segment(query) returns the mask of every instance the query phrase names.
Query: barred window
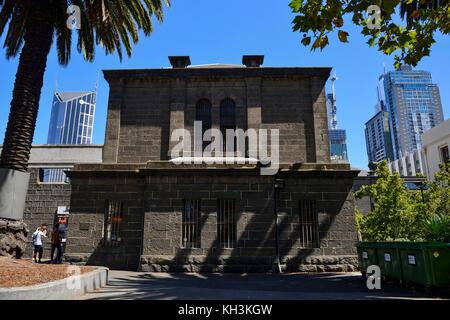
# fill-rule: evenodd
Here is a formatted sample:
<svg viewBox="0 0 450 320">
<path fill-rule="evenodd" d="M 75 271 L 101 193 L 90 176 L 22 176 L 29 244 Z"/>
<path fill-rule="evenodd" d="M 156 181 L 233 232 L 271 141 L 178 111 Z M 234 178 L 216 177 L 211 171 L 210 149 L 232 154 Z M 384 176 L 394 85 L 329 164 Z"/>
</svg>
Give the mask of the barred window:
<svg viewBox="0 0 450 320">
<path fill-rule="evenodd" d="M 219 199 L 218 202 L 217 219 L 217 223 L 218 243 L 220 248 L 234 248 L 236 245 L 236 223 L 235 204 L 235 200 L 231 199 Z"/>
<path fill-rule="evenodd" d="M 122 201 L 118 200 L 106 200 L 105 211 L 105 228 L 104 243 L 108 245 L 117 245 L 121 242 L 120 227 L 121 223 L 123 220 L 122 214 L 123 210 L 123 205 Z"/>
<path fill-rule="evenodd" d="M 318 248 L 319 246 L 318 216 L 317 209 L 317 205 L 316 200 L 300 200 L 299 205 L 300 238 L 300 246 L 307 248 Z"/>
<path fill-rule="evenodd" d="M 191 199 L 184 201 L 184 211 L 182 217 L 182 247 L 187 248 L 201 248 L 199 221 L 200 223 L 200 200 L 195 200 Z"/>
</svg>

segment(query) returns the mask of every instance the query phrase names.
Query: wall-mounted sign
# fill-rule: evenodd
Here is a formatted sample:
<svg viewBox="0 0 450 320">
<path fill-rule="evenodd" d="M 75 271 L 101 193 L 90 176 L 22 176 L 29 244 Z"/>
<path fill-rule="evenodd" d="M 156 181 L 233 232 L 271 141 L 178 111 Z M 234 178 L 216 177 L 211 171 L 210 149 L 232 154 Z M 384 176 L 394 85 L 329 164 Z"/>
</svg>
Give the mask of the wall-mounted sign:
<svg viewBox="0 0 450 320">
<path fill-rule="evenodd" d="M 69 214 L 70 206 L 58 206 L 57 209 L 57 213 L 58 215 L 67 214 L 67 215 Z"/>
<path fill-rule="evenodd" d="M 416 265 L 416 259 L 415 255 L 408 255 L 408 264 L 412 265 Z"/>
<path fill-rule="evenodd" d="M 391 257 L 390 253 L 384 253 L 384 260 L 387 262 L 391 262 Z"/>
<path fill-rule="evenodd" d="M 63 244 L 66 242 L 67 238 L 67 233 L 68 223 L 70 212 L 70 206 L 66 205 L 68 206 L 58 206 L 57 209 L 55 216 L 55 224 L 59 224 L 59 230 L 61 231 Z"/>
<path fill-rule="evenodd" d="M 368 253 L 365 251 L 363 251 L 362 254 L 363 259 L 368 259 Z"/>
</svg>

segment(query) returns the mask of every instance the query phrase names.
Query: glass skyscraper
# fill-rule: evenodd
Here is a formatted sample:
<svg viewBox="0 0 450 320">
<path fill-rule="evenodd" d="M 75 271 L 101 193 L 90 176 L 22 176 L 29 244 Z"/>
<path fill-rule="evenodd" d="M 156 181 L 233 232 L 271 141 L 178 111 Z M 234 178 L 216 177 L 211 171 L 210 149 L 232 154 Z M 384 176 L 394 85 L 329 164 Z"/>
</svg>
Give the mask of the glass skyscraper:
<svg viewBox="0 0 450 320">
<path fill-rule="evenodd" d="M 380 107 L 389 113 L 394 159 L 396 159 L 414 151 L 420 150 L 421 146 L 420 135 L 424 132 L 444 121 L 443 120 L 443 113 L 438 86 L 432 83 L 431 75 L 428 71 L 413 70 L 408 66 L 402 66 L 400 69 L 386 73 L 380 77 L 380 82 L 378 90 L 378 96 Z"/>
<path fill-rule="evenodd" d="M 328 116 L 328 121 L 330 148 L 330 158 L 333 160 L 348 160 L 346 140 L 346 131 L 342 129 L 337 129 L 336 108 L 335 94 L 327 94 L 326 99 L 327 112 Z"/>
<path fill-rule="evenodd" d="M 94 120 L 96 97 L 96 90 L 88 92 L 54 92 L 50 121 L 48 133 L 47 144 L 91 144 Z M 66 182 L 66 177 L 64 171 L 69 168 L 49 168 L 40 170 L 40 181 L 45 182 Z"/>
<path fill-rule="evenodd" d="M 94 119 L 96 92 L 92 91 L 90 92 L 55 92 L 53 100 L 51 115 L 47 140 L 47 144 L 92 144 L 92 134 Z"/>
<path fill-rule="evenodd" d="M 394 160 L 393 157 L 393 152 L 389 119 L 389 113 L 382 110 L 382 106 L 378 104 L 375 109 L 379 110 L 374 117 L 371 118 L 365 125 L 365 132 L 367 152 L 368 156 L 369 162 L 379 162 L 384 159 L 388 159 L 390 161 Z"/>
</svg>

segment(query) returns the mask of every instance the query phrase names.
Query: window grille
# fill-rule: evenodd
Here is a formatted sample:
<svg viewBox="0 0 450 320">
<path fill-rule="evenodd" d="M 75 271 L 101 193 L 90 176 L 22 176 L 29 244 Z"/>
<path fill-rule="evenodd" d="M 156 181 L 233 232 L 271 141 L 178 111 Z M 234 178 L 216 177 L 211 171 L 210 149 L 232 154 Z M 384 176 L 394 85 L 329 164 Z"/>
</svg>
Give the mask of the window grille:
<svg viewBox="0 0 450 320">
<path fill-rule="evenodd" d="M 236 223 L 235 204 L 235 200 L 231 199 L 218 199 L 217 224 L 217 231 L 219 243 L 219 248 L 234 248 L 236 245 Z"/>
<path fill-rule="evenodd" d="M 182 246 L 185 248 L 200 248 L 201 243 L 200 238 L 200 230 L 199 226 L 200 218 L 200 200 L 184 200 L 184 211 L 182 217 Z"/>
<path fill-rule="evenodd" d="M 122 214 L 123 210 L 123 205 L 122 201 L 118 200 L 107 200 L 105 207 L 105 233 L 104 240 L 105 244 L 114 245 L 118 245 L 122 239 L 120 233 L 120 226 L 123 220 Z"/>
<path fill-rule="evenodd" d="M 300 200 L 299 205 L 300 238 L 300 246 L 307 248 L 318 248 L 319 246 L 318 216 L 317 209 L 317 205 L 316 200 Z"/>
</svg>

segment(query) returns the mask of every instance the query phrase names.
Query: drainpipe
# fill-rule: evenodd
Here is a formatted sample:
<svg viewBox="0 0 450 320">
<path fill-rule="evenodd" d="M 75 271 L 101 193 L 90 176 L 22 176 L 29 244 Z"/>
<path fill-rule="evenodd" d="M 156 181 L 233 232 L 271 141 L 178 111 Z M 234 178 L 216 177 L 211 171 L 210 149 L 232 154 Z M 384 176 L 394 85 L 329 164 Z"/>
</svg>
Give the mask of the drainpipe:
<svg viewBox="0 0 450 320">
<path fill-rule="evenodd" d="M 284 180 L 282 179 L 275 179 L 274 188 L 274 215 L 275 231 L 276 253 L 278 272 L 278 273 L 282 273 L 281 269 L 280 260 L 279 239 L 278 222 L 279 224 L 278 217 L 278 202 L 279 192 L 283 187 L 284 189 Z"/>
</svg>

